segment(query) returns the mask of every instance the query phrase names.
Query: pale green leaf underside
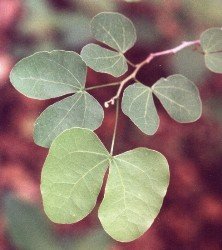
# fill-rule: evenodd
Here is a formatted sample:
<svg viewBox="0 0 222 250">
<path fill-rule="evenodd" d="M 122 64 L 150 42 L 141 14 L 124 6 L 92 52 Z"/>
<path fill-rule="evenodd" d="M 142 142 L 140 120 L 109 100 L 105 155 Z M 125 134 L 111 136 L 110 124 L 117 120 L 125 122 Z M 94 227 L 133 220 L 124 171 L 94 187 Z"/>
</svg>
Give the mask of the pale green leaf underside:
<svg viewBox="0 0 222 250">
<path fill-rule="evenodd" d="M 12 70 L 10 74 L 10 78 L 11 82 L 16 89 L 23 94 L 28 97 L 39 99 L 47 99 L 56 97 L 71 93 L 75 93 L 79 90 L 84 88 L 86 77 L 86 66 L 79 55 L 75 52 L 63 51 L 54 51 L 50 52 L 38 52 L 33 55 L 23 59 L 16 64 Z"/>
<path fill-rule="evenodd" d="M 94 44 L 88 44 L 83 48 L 81 52 L 81 56 L 83 60 L 86 64 L 88 66 L 97 72 L 106 73 L 113 75 L 113 76 L 118 77 L 122 75 L 128 70 L 128 66 L 125 57 L 121 53 L 109 50 L 98 45 Z"/>
<path fill-rule="evenodd" d="M 99 41 L 104 43 L 112 48 L 117 50 L 118 51 L 124 53 L 131 48 L 135 44 L 136 40 L 136 32 L 133 23 L 127 18 L 121 14 L 117 13 L 109 12 L 104 12 L 97 15 L 92 19 L 91 26 L 92 33 L 95 39 Z"/>
<path fill-rule="evenodd" d="M 201 36 L 201 45 L 205 54 L 205 63 L 207 68 L 216 73 L 222 73 L 222 29 L 220 28 L 211 28 L 204 32 Z"/>
<path fill-rule="evenodd" d="M 99 218 L 106 232 L 112 237 L 117 240 L 125 242 L 134 240 L 143 234 L 151 225 L 158 214 L 168 187 L 169 179 L 169 174 L 168 163 L 163 155 L 155 151 L 143 148 L 139 148 L 114 157 L 111 157 L 95 133 L 88 129 L 78 128 L 73 128 L 63 132 L 53 141 L 44 165 L 41 178 L 41 190 L 43 201 L 44 209 L 49 218 L 54 222 L 68 224 L 76 222 L 88 215 L 95 205 L 103 180 L 105 172 L 110 163 L 110 170 L 104 198 L 99 210 Z"/>
<path fill-rule="evenodd" d="M 165 196 L 169 182 L 169 170 L 167 161 L 163 155 L 155 151 L 144 148 L 138 148 L 114 157 L 110 164 L 109 174 L 104 198 L 99 209 L 99 218 L 106 232 L 115 239 L 122 242 L 129 242 L 141 236 L 151 225 L 158 214 L 162 205 L 164 196 Z"/>
<path fill-rule="evenodd" d="M 205 63 L 207 67 L 207 68 L 216 73 L 222 73 L 222 50 L 221 52 L 205 54 Z"/>
<path fill-rule="evenodd" d="M 208 53 L 219 52 L 217 51 L 222 51 L 222 29 L 220 28 L 211 28 L 202 33 L 201 38 L 200 36 L 201 42 L 201 46 L 204 51 L 204 52 Z"/>
<path fill-rule="evenodd" d="M 62 132 L 67 129 L 75 127 L 87 128 L 93 130 L 97 129 L 101 124 L 104 117 L 104 113 L 103 109 L 96 99 L 92 96 L 86 92 L 81 92 L 66 98 L 48 107 L 39 117 L 36 122 L 34 132 L 34 137 L 35 143 L 41 146 L 45 147 L 49 147 L 54 139 Z"/>
<path fill-rule="evenodd" d="M 43 201 L 44 209 L 49 218 L 54 222 L 68 224 L 76 222 L 84 218 L 92 210 L 96 203 L 97 197 L 100 191 L 103 180 L 104 174 L 108 165 L 109 153 L 96 135 L 91 130 L 79 128 L 72 128 L 59 135 L 53 142 L 50 149 L 43 168 L 41 178 L 41 190 Z"/>
<path fill-rule="evenodd" d="M 148 87 L 140 83 L 135 83 L 126 88 L 123 95 L 122 104 L 122 109 L 125 115 L 127 115 L 135 124 L 141 131 L 148 135 L 152 135 L 157 131 L 159 124 L 159 119 L 156 108 L 154 104 L 152 90 Z"/>
<path fill-rule="evenodd" d="M 187 78 L 181 75 L 173 75 L 166 78 L 162 78 L 155 83 L 152 87 L 153 92 L 158 98 L 168 113 L 172 118 L 178 122 L 185 123 L 193 122 L 197 120 L 201 116 L 202 110 L 202 105 L 197 87 Z"/>
</svg>

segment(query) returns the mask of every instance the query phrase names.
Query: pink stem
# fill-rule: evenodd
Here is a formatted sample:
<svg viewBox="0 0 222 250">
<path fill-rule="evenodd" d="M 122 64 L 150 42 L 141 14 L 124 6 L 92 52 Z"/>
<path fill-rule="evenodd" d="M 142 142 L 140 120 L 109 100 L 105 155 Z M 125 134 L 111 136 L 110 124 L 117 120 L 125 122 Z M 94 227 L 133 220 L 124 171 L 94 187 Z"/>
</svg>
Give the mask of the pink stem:
<svg viewBox="0 0 222 250">
<path fill-rule="evenodd" d="M 152 53 L 143 61 L 135 66 L 135 70 L 126 78 L 121 82 L 118 90 L 116 95 L 106 102 L 104 104 L 105 107 L 108 108 L 110 104 L 113 105 L 115 104 L 115 100 L 118 99 L 121 93 L 123 88 L 128 81 L 132 79 L 135 79 L 137 74 L 141 68 L 145 65 L 150 63 L 154 58 L 165 55 L 174 54 L 175 54 L 185 48 L 191 46 L 196 45 L 200 45 L 200 40 L 196 40 L 192 41 L 186 41 L 182 42 L 182 44 L 172 49 L 167 50 L 159 52 Z"/>
</svg>

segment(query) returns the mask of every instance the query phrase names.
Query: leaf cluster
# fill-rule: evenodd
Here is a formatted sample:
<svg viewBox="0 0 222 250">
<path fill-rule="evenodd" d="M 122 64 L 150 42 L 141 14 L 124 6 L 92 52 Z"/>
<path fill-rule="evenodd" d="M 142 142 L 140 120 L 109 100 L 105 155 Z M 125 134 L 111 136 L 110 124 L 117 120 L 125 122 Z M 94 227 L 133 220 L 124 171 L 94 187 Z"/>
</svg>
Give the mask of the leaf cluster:
<svg viewBox="0 0 222 250">
<path fill-rule="evenodd" d="M 22 60 L 16 64 L 10 75 L 11 82 L 17 90 L 28 97 L 41 100 L 70 95 L 48 107 L 38 118 L 35 124 L 34 137 L 36 144 L 45 147 L 50 147 L 49 152 L 42 171 L 41 184 L 41 190 L 45 212 L 51 220 L 57 223 L 73 223 L 79 221 L 89 214 L 95 205 L 103 182 L 104 175 L 109 166 L 109 173 L 106 185 L 104 198 L 98 212 L 101 223 L 106 232 L 116 240 L 125 242 L 134 240 L 140 236 L 149 228 L 160 211 L 169 183 L 169 167 L 166 159 L 161 153 L 145 148 L 138 148 L 115 156 L 107 150 L 94 132 L 102 123 L 104 115 L 104 110 L 97 100 L 87 92 L 91 89 L 85 86 L 87 71 L 87 66 L 100 73 L 106 73 L 116 77 L 124 75 L 128 70 L 128 65 L 135 67 L 135 71 L 123 80 L 113 84 L 108 84 L 104 87 L 119 85 L 118 94 L 112 99 L 111 103 L 118 102 L 122 90 L 127 82 L 133 79 L 133 83 L 124 90 L 121 104 L 122 110 L 142 132 L 148 135 L 152 135 L 157 131 L 159 124 L 159 116 L 154 102 L 153 95 L 157 97 L 171 118 L 180 123 L 187 123 L 196 121 L 202 114 L 202 105 L 198 89 L 195 84 L 184 76 L 178 74 L 159 79 L 151 88 L 136 80 L 136 75 L 142 66 L 150 62 L 146 60 L 140 64 L 135 65 L 127 60 L 125 53 L 134 46 L 136 39 L 136 33 L 133 23 L 126 17 L 118 13 L 104 12 L 94 17 L 91 23 L 91 29 L 93 37 L 106 46 L 90 43 L 83 48 L 80 55 L 70 51 L 63 51 L 39 52 Z M 222 28 L 212 28 L 202 34 L 199 42 L 203 50 L 206 66 L 213 72 L 222 73 Z M 116 130 L 111 144 L 114 144 Z"/>
</svg>

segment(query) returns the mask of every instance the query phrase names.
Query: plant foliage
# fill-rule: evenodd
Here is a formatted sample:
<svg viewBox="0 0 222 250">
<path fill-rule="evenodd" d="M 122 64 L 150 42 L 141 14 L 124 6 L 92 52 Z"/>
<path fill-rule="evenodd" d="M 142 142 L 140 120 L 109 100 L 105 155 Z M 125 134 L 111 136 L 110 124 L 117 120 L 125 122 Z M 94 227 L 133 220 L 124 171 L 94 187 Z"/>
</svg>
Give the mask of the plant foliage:
<svg viewBox="0 0 222 250">
<path fill-rule="evenodd" d="M 118 13 L 104 12 L 95 16 L 91 23 L 91 31 L 94 38 L 105 45 L 106 47 L 90 43 L 81 50 L 81 56 L 74 52 L 65 51 L 39 52 L 18 62 L 13 69 L 10 75 L 11 82 L 17 90 L 28 97 L 41 100 L 63 96 L 68 94 L 72 94 L 48 107 L 39 117 L 36 122 L 34 132 L 34 139 L 37 144 L 44 147 L 50 147 L 49 152 L 42 171 L 41 182 L 41 190 L 45 212 L 51 220 L 57 223 L 73 223 L 81 220 L 89 214 L 94 207 L 103 182 L 104 175 L 109 168 L 108 179 L 106 185 L 104 197 L 98 212 L 98 216 L 105 231 L 115 239 L 119 241 L 126 242 L 134 240 L 140 236 L 150 227 L 160 211 L 169 183 L 169 167 L 166 159 L 161 153 L 145 148 L 137 148 L 115 156 L 113 154 L 119 108 L 118 104 L 123 89 L 124 91 L 121 106 L 122 110 L 142 132 L 148 135 L 154 135 L 159 125 L 159 117 L 153 96 L 157 97 L 171 118 L 180 123 L 187 123 L 196 121 L 202 114 L 202 105 L 198 89 L 195 84 L 184 76 L 178 74 L 159 79 L 151 88 L 147 86 L 137 80 L 136 76 L 140 69 L 156 57 L 176 53 L 185 48 L 194 45 L 202 47 L 206 65 L 213 72 L 222 73 L 222 28 L 213 28 L 206 31 L 201 35 L 200 40 L 185 42 L 173 49 L 161 52 L 153 53 L 142 62 L 135 65 L 127 60 L 125 53 L 134 46 L 136 39 L 136 33 L 133 23 L 126 17 Z M 114 83 L 92 87 L 97 88 L 119 85 L 117 93 L 114 97 L 105 103 L 106 108 L 111 104 L 116 104 L 117 111 L 116 120 L 110 154 L 94 132 L 102 123 L 104 115 L 103 108 L 96 99 L 87 92 L 91 89 L 85 86 L 87 70 L 87 66 L 98 72 L 110 74 L 115 77 L 123 76 L 128 70 L 128 63 L 135 69 L 122 80 L 118 80 Z M 133 84 L 124 89 L 125 84 L 133 80 Z"/>
</svg>

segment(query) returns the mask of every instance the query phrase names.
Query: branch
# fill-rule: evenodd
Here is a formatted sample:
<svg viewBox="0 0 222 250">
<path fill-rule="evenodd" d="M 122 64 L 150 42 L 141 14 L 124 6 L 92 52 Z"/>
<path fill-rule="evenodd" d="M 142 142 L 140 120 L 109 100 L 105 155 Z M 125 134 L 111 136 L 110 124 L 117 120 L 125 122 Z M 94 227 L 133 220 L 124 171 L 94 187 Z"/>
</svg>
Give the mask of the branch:
<svg viewBox="0 0 222 250">
<path fill-rule="evenodd" d="M 140 69 L 145 65 L 150 63 L 154 58 L 165 55 L 175 54 L 180 51 L 187 47 L 189 47 L 195 45 L 200 45 L 200 40 L 195 40 L 193 41 L 185 41 L 177 47 L 167 50 L 159 52 L 151 53 L 145 60 L 140 63 L 135 65 L 135 68 L 133 72 L 126 78 L 122 81 L 121 81 L 116 95 L 109 100 L 104 103 L 104 105 L 107 109 L 111 103 L 111 105 L 113 105 L 115 104 L 115 100 L 116 100 L 120 97 L 122 90 L 126 83 L 132 79 L 136 79 L 136 77 Z"/>
</svg>

